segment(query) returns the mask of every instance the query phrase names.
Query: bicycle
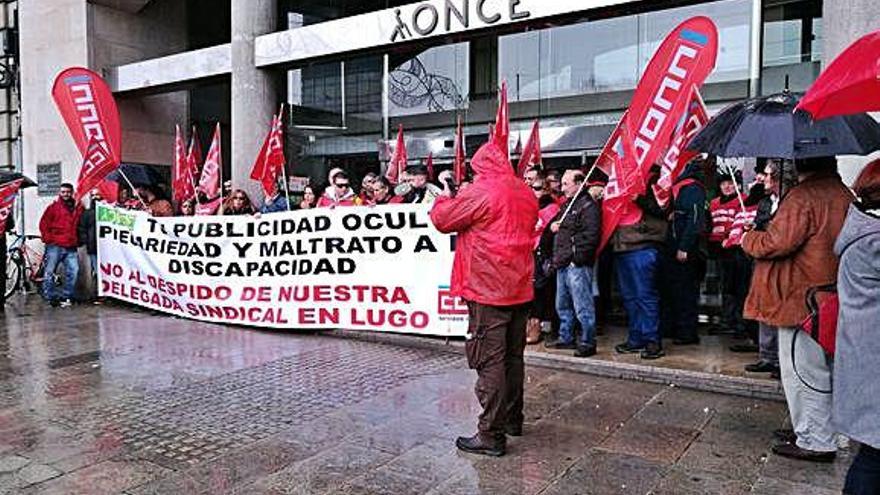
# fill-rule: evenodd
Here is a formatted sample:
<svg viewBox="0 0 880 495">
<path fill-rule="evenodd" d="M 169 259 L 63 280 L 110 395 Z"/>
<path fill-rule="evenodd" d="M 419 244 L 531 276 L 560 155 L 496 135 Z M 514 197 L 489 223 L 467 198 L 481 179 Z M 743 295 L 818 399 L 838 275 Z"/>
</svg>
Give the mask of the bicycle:
<svg viewBox="0 0 880 495">
<path fill-rule="evenodd" d="M 38 248 L 28 241 L 40 240 L 39 235 L 9 233 L 7 237 L 12 239 L 7 245 L 6 284 L 6 295 L 7 299 L 17 290 L 27 293 L 40 290 L 42 285 L 44 268 L 44 255 L 42 247 Z M 57 274 L 55 283 L 59 282 Z"/>
</svg>

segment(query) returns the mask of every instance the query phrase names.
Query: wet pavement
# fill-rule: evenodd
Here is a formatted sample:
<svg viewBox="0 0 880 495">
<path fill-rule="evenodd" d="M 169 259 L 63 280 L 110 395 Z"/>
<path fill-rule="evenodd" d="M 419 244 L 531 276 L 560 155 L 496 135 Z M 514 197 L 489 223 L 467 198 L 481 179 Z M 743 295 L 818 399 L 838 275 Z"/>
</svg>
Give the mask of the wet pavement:
<svg viewBox="0 0 880 495">
<path fill-rule="evenodd" d="M 226 493 L 463 494 L 707 494 L 838 494 L 850 456 L 846 451 L 835 464 L 816 466 L 769 455 L 772 429 L 784 426 L 786 413 L 781 403 L 686 390 L 663 385 L 615 380 L 533 367 L 527 368 L 525 436 L 508 440 L 508 456 L 495 459 L 458 453 L 453 446 L 455 436 L 473 433 L 478 407 L 472 393 L 474 378 L 460 354 L 349 340 L 325 333 L 261 332 L 183 320 L 113 305 L 51 309 L 31 298 L 14 300 L 0 323 L 0 493 L 49 494 L 222 494 Z"/>
</svg>

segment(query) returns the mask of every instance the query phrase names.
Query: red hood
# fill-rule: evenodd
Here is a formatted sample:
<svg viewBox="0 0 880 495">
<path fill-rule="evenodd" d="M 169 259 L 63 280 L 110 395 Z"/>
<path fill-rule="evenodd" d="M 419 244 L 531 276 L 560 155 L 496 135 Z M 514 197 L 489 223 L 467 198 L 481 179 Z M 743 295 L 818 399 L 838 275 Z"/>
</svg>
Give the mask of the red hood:
<svg viewBox="0 0 880 495">
<path fill-rule="evenodd" d="M 477 176 L 478 179 L 491 178 L 497 178 L 509 175 L 513 177 L 514 173 L 511 163 L 506 157 L 503 151 L 495 142 L 491 140 L 478 149 L 471 161 L 471 166 Z"/>
</svg>

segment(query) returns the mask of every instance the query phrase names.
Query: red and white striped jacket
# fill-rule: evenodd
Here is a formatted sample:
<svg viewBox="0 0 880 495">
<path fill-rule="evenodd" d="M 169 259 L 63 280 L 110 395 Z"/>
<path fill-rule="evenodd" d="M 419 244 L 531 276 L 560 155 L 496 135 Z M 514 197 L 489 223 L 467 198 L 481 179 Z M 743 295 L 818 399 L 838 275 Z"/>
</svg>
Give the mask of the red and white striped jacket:
<svg viewBox="0 0 880 495">
<path fill-rule="evenodd" d="M 732 248 L 741 245 L 742 240 L 742 236 L 744 232 L 744 226 L 748 224 L 753 224 L 757 214 L 758 205 L 747 206 L 745 210 L 739 210 L 736 214 L 727 238 L 722 243 L 722 248 Z"/>
<path fill-rule="evenodd" d="M 723 202 L 721 197 L 714 198 L 710 203 L 709 209 L 712 222 L 712 230 L 709 236 L 709 241 L 720 244 L 728 237 L 737 212 L 741 209 L 738 199 L 734 195 L 733 199 Z"/>
</svg>

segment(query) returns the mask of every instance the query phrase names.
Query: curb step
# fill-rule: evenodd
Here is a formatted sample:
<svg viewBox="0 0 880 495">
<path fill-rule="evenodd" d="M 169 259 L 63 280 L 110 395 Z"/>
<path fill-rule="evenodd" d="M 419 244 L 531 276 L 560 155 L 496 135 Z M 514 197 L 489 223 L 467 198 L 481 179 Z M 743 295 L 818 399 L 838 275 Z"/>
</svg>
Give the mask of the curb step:
<svg viewBox="0 0 880 495">
<path fill-rule="evenodd" d="M 657 383 L 689 389 L 766 400 L 785 401 L 781 385 L 778 381 L 723 375 L 698 371 L 674 369 L 646 365 L 605 361 L 597 359 L 586 359 L 560 355 L 526 349 L 524 362 L 528 365 L 617 379 Z M 464 342 L 434 337 L 409 335 L 379 332 L 338 329 L 334 331 L 319 333 L 325 336 L 432 350 L 440 352 L 463 354 Z"/>
</svg>

